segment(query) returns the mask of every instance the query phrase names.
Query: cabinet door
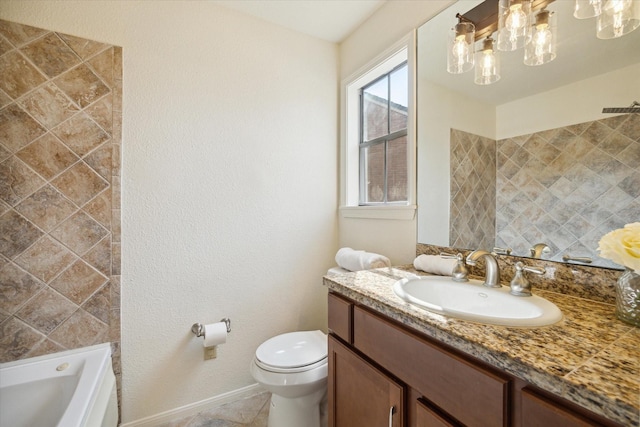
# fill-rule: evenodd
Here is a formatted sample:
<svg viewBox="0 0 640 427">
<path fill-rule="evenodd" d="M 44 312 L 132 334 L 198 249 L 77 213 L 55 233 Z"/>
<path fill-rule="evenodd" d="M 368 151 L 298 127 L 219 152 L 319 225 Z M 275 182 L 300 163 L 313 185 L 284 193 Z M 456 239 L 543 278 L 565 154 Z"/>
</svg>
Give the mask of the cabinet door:
<svg viewBox="0 0 640 427">
<path fill-rule="evenodd" d="M 329 427 L 404 427 L 404 387 L 393 380 L 370 364 L 354 352 L 330 335 L 328 341 L 329 369 L 328 387 L 329 405 Z"/>
<path fill-rule="evenodd" d="M 421 400 L 416 400 L 416 422 L 415 427 L 459 427 L 462 426 L 439 411 L 435 410 L 431 405 L 426 402 Z"/>
<path fill-rule="evenodd" d="M 600 426 L 604 425 L 589 419 L 565 407 L 560 404 L 540 395 L 529 389 L 522 389 L 522 417 L 521 419 L 523 427 L 549 427 L 553 426 L 572 427 L 579 427 Z"/>
</svg>

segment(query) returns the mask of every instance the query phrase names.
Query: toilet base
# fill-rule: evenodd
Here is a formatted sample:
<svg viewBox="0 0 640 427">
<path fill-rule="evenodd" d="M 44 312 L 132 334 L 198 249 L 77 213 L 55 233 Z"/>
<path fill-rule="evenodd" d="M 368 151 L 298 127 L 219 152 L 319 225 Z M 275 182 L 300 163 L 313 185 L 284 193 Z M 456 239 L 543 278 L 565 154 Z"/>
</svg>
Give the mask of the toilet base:
<svg viewBox="0 0 640 427">
<path fill-rule="evenodd" d="M 320 414 L 320 403 L 326 394 L 326 387 L 315 392 L 311 395 L 293 398 L 286 398 L 273 393 L 271 398 L 267 427 L 321 427 Z"/>
</svg>

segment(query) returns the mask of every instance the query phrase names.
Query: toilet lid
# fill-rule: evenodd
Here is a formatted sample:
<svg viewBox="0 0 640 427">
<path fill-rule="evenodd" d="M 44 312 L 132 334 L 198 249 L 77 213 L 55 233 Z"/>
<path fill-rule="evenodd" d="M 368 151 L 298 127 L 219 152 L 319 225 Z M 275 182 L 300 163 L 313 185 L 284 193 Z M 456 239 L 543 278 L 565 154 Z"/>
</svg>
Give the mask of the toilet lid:
<svg viewBox="0 0 640 427">
<path fill-rule="evenodd" d="M 256 351 L 256 358 L 264 364 L 280 368 L 295 368 L 313 364 L 327 357 L 327 336 L 321 331 L 318 330 L 314 331 L 308 331 L 287 333 L 271 338 L 260 345 Z"/>
</svg>

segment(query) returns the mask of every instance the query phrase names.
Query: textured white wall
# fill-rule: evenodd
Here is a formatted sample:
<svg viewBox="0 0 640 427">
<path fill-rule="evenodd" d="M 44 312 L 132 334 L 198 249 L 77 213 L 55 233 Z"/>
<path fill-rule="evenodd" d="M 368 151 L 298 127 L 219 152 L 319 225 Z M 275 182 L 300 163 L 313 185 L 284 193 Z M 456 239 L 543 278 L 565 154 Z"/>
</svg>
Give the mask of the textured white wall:
<svg viewBox="0 0 640 427">
<path fill-rule="evenodd" d="M 338 46 L 305 36 L 203 1 L 1 1 L 0 18 L 122 46 L 124 58 L 122 250 L 122 318 L 123 422 L 132 421 L 222 394 L 253 383 L 247 368 L 257 346 L 268 337 L 285 331 L 326 327 L 326 299 L 321 277 L 332 264 L 337 244 L 337 126 Z M 215 360 L 203 361 L 202 343 L 189 332 L 192 322 L 214 322 L 227 315 L 234 329 Z"/>
<path fill-rule="evenodd" d="M 394 0 L 386 3 L 345 40 L 340 44 L 340 79 L 344 80 L 364 66 L 427 20 L 455 2 L 454 0 Z M 406 220 L 390 219 L 341 218 L 339 225 L 339 245 L 381 253 L 390 258 L 393 264 L 411 263 L 415 257 L 416 241 L 416 219 Z"/>
<path fill-rule="evenodd" d="M 579 81 L 539 94 L 501 105 L 496 108 L 497 120 L 497 139 L 501 139 L 538 132 L 543 130 L 552 129 L 612 117 L 612 114 L 602 114 L 603 107 L 627 107 L 637 98 L 640 87 L 640 63 L 617 70 Z M 536 119 L 531 119 L 532 114 Z M 529 114 L 522 114 L 523 111 Z"/>
</svg>

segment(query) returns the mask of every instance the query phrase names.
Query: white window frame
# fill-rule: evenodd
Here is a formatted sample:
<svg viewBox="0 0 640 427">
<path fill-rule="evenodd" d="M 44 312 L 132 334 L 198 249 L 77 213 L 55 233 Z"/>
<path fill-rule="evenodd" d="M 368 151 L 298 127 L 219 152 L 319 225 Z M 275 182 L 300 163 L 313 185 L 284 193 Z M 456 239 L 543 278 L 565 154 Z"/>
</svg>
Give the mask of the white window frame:
<svg viewBox="0 0 640 427">
<path fill-rule="evenodd" d="M 415 218 L 416 204 L 416 106 L 415 98 L 416 60 L 415 30 L 406 36 L 342 82 L 341 89 L 341 105 L 340 176 L 340 213 L 342 217 L 357 218 L 410 220 Z M 359 172 L 360 152 L 359 144 L 360 134 L 360 89 L 377 78 L 389 72 L 404 61 L 407 61 L 409 93 L 408 101 L 407 150 L 408 199 L 406 204 L 392 204 L 369 206 L 359 206 L 360 178 Z"/>
</svg>

